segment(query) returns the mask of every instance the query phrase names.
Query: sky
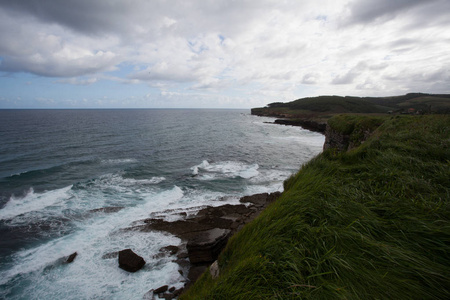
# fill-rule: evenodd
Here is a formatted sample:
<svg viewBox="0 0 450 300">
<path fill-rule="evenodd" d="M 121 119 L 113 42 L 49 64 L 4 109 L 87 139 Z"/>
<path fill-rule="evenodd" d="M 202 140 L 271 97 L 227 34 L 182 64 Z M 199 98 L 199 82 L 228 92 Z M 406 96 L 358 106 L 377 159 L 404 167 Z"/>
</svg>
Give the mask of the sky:
<svg viewBox="0 0 450 300">
<path fill-rule="evenodd" d="M 380 96 L 400 95 L 412 92 L 437 93 L 450 93 L 450 0 L 176 0 L 0 0 L 0 108 L 244 108 L 259 107 L 274 102 L 288 102 L 299 98 L 323 95 Z"/>
</svg>

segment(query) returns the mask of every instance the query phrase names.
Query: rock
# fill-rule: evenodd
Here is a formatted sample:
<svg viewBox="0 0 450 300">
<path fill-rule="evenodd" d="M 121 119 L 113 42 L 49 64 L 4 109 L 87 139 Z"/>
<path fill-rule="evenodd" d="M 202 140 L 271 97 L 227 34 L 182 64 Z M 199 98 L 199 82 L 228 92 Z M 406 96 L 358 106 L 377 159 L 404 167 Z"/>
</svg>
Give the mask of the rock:
<svg viewBox="0 0 450 300">
<path fill-rule="evenodd" d="M 227 229 L 214 228 L 214 229 L 196 233 L 188 241 L 186 248 L 187 248 L 190 262 L 194 264 L 201 263 L 207 263 L 212 262 L 217 259 L 218 255 L 225 246 L 230 236 L 231 231 Z"/>
<path fill-rule="evenodd" d="M 158 288 L 153 291 L 155 293 L 153 294 L 158 294 L 166 292 L 168 289 L 168 285 L 163 285 L 165 286 L 162 286 Z"/>
<path fill-rule="evenodd" d="M 130 249 L 126 249 L 119 252 L 119 257 L 118 259 L 119 263 L 119 267 L 129 272 L 135 272 L 141 269 L 145 264 L 146 263 L 144 259 L 140 256 L 135 253 Z"/>
<path fill-rule="evenodd" d="M 219 267 L 217 259 L 210 267 L 210 269 L 209 267 L 210 273 L 212 278 L 215 279 L 219 276 Z"/>
<path fill-rule="evenodd" d="M 164 293 L 162 296 L 163 299 L 167 300 L 171 300 L 175 298 L 175 296 L 171 293 Z"/>
<path fill-rule="evenodd" d="M 281 194 L 280 192 L 275 192 L 270 194 L 266 193 L 257 194 L 249 196 L 245 196 L 240 199 L 241 204 L 242 203 L 251 203 L 259 207 L 265 207 L 269 204 L 277 199 Z"/>
<path fill-rule="evenodd" d="M 179 252 L 181 253 L 177 254 L 177 258 L 180 259 L 184 259 L 188 258 L 188 253 L 186 252 Z"/>
<path fill-rule="evenodd" d="M 77 256 L 77 252 L 72 253 L 68 258 L 67 257 L 66 263 L 72 263 L 76 257 Z"/>
<path fill-rule="evenodd" d="M 184 290 L 184 288 L 178 288 L 180 289 L 176 289 L 175 292 L 174 290 L 172 294 L 176 297 L 180 295 Z"/>
<path fill-rule="evenodd" d="M 277 119 L 273 122 L 276 124 L 285 125 L 295 126 L 299 126 L 305 129 L 312 131 L 321 133 L 325 133 L 326 127 L 326 123 L 318 122 L 311 120 L 291 119 Z"/>
<path fill-rule="evenodd" d="M 186 240 L 185 236 L 193 232 L 197 232 L 212 229 L 213 227 L 209 225 L 203 224 L 199 224 L 198 222 L 190 220 L 180 220 L 172 222 L 168 222 L 163 220 L 157 219 L 151 219 L 153 220 L 148 220 L 146 224 L 140 227 L 139 226 L 139 230 L 146 232 L 147 231 L 158 230 L 162 231 L 166 231 L 175 235 L 185 240 Z"/>
<path fill-rule="evenodd" d="M 207 268 L 207 266 L 205 265 L 201 265 L 197 266 L 194 266 L 190 268 L 188 276 L 190 283 L 194 283 L 204 272 Z"/>
</svg>

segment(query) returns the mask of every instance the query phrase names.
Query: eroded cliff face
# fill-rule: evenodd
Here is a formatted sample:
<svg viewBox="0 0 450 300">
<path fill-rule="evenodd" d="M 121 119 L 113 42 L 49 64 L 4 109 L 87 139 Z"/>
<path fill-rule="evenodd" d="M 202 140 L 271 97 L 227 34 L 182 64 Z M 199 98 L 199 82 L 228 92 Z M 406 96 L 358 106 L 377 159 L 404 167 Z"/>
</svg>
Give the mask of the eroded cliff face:
<svg viewBox="0 0 450 300">
<path fill-rule="evenodd" d="M 349 116 L 337 116 L 329 121 L 326 126 L 325 135 L 325 140 L 323 150 L 325 150 L 333 148 L 340 152 L 347 151 L 357 147 L 366 141 L 383 122 L 381 118 L 371 118 L 367 117 L 362 120 Z"/>
<path fill-rule="evenodd" d="M 328 149 L 333 148 L 339 151 L 347 151 L 349 145 L 350 135 L 348 134 L 343 134 L 343 133 L 336 130 L 332 129 L 330 125 L 326 125 L 325 136 L 325 140 L 323 148 L 324 151 Z"/>
</svg>

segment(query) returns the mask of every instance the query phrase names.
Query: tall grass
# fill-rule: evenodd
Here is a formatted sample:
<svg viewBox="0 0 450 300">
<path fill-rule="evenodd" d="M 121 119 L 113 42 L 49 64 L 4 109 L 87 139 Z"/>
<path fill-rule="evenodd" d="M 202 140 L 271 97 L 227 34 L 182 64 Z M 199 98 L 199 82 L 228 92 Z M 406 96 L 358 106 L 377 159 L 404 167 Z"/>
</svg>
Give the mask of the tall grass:
<svg viewBox="0 0 450 300">
<path fill-rule="evenodd" d="M 330 150 L 323 153 L 302 167 L 300 171 L 285 182 L 285 190 L 281 198 L 266 209 L 262 214 L 233 237 L 219 258 L 220 276 L 214 281 L 207 272 L 200 279 L 181 299 L 450 299 L 450 116 L 432 116 L 387 118 L 364 144 L 348 152 L 340 153 Z"/>
</svg>

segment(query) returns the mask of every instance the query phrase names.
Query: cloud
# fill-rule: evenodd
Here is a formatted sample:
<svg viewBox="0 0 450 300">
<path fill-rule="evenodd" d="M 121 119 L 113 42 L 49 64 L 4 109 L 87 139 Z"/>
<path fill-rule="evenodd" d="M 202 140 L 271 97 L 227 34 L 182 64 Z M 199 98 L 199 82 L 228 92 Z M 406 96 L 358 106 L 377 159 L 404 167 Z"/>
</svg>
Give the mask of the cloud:
<svg viewBox="0 0 450 300">
<path fill-rule="evenodd" d="M 62 79 L 55 82 L 59 83 L 76 85 L 89 85 L 93 84 L 98 81 L 98 79 L 93 77 L 86 79 L 74 78 L 72 78 Z"/>
<path fill-rule="evenodd" d="M 134 84 L 133 89 L 164 98 L 171 93 L 181 93 L 187 97 L 172 97 L 184 102 L 192 94 L 200 95 L 197 104 L 209 97 L 218 101 L 235 101 L 240 104 L 247 98 L 250 103 L 262 103 L 321 94 L 394 94 L 418 88 L 443 90 L 438 85 L 449 86 L 444 82 L 450 62 L 450 1 L 444 0 L 419 1 L 415 0 L 347 0 L 295 1 L 249 0 L 236 2 L 227 0 L 207 1 L 119 0 L 15 1 L 0 0 L 0 79 L 31 75 L 42 78 L 49 77 L 49 83 L 68 84 L 100 94 L 106 84 L 122 89 L 124 84 Z M 135 97 L 145 105 L 153 105 L 146 97 Z M 110 89 L 108 96 L 112 99 L 114 89 Z M 137 103 L 123 97 L 131 105 Z"/>
<path fill-rule="evenodd" d="M 308 73 L 303 76 L 302 83 L 305 84 L 314 84 L 318 83 L 318 80 L 320 76 L 318 73 Z"/>
</svg>

